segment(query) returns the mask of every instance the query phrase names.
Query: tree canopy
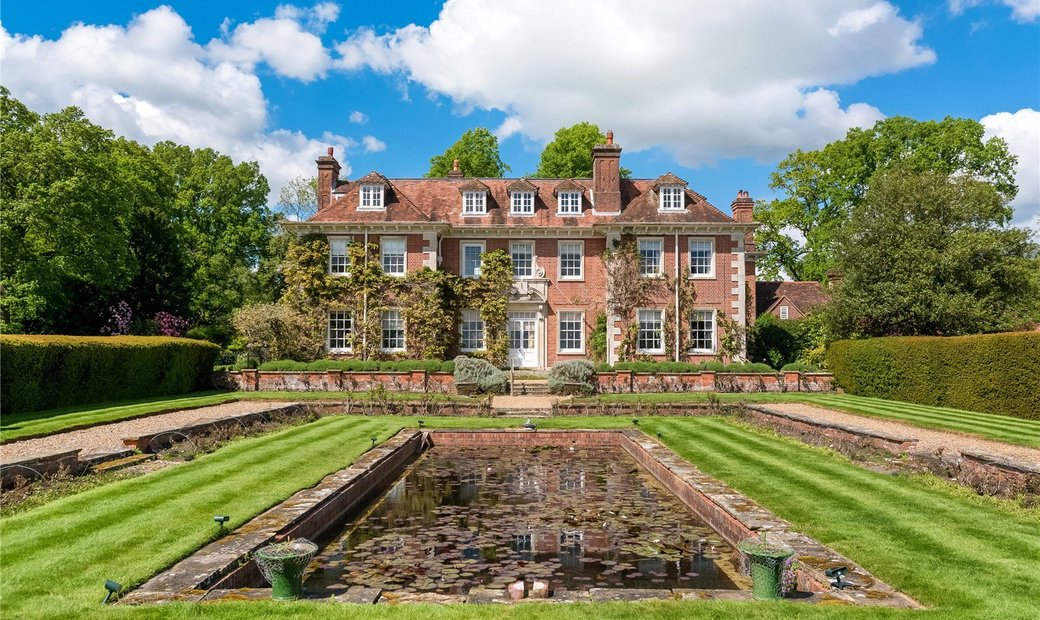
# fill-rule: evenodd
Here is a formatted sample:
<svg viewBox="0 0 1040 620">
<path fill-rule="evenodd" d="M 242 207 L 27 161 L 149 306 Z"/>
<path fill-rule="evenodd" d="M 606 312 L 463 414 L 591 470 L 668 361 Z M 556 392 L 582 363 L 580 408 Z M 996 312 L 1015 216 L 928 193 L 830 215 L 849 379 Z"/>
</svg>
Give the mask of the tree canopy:
<svg viewBox="0 0 1040 620">
<path fill-rule="evenodd" d="M 486 128 L 476 128 L 465 132 L 459 139 L 442 154 L 432 157 L 426 177 L 444 177 L 453 169 L 454 160 L 459 160 L 462 172 L 469 177 L 483 177 L 500 178 L 512 169 L 500 159 L 498 139 Z"/>
<path fill-rule="evenodd" d="M 782 271 L 795 280 L 823 280 L 833 263 L 834 236 L 854 207 L 861 204 L 876 175 L 895 165 L 912 172 L 932 171 L 946 175 L 964 174 L 988 182 L 1006 203 L 1018 193 L 1014 178 L 1016 160 L 1000 137 L 984 140 L 984 128 L 975 120 L 948 117 L 941 121 L 918 121 L 904 116 L 881 120 L 869 129 L 853 128 L 844 138 L 815 151 L 796 151 L 783 160 L 772 175 L 771 188 L 781 194 L 781 198 L 756 205 L 755 217 L 762 225 L 756 234 L 756 242 L 765 255 L 760 264 L 760 274 L 767 278 L 777 278 Z"/>
<path fill-rule="evenodd" d="M 596 144 L 605 144 L 606 138 L 597 125 L 587 122 L 581 122 L 571 126 L 559 129 L 556 133 L 553 140 L 546 145 L 542 151 L 538 167 L 533 176 L 541 178 L 591 178 L 593 174 L 592 157 L 592 149 Z M 630 177 L 631 170 L 622 168 L 619 174 L 623 177 Z"/>
<path fill-rule="evenodd" d="M 298 221 L 307 220 L 317 212 L 317 177 L 298 176 L 288 181 L 281 189 L 278 202 L 282 212 L 288 219 Z"/>
<path fill-rule="evenodd" d="M 915 166 L 899 166 L 874 177 L 863 201 L 853 207 L 848 221 L 838 228 L 834 237 L 835 261 L 843 277 L 824 313 L 830 334 L 838 338 L 901 335 L 956 335 L 1007 330 L 1040 318 L 1040 260 L 1037 246 L 1028 230 L 1008 226 L 1007 190 L 967 175 L 915 170 Z"/>
</svg>

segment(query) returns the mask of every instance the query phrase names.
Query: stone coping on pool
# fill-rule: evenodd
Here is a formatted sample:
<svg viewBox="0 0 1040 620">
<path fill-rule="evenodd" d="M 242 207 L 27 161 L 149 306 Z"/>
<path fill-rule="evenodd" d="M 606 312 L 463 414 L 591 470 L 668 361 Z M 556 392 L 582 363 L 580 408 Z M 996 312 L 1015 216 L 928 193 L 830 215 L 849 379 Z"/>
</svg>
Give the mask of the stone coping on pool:
<svg viewBox="0 0 1040 620">
<path fill-rule="evenodd" d="M 637 430 L 561 430 L 479 429 L 475 430 L 404 430 L 358 458 L 351 466 L 330 475 L 173 566 L 122 598 L 122 602 L 134 604 L 180 601 L 242 600 L 262 597 L 271 590 L 254 586 L 263 582 L 250 555 L 262 546 L 288 537 L 318 539 L 333 525 L 383 491 L 426 447 L 567 446 L 622 449 L 734 547 L 742 540 L 767 530 L 768 541 L 792 547 L 799 562 L 799 590 L 808 594 L 797 600 L 914 608 L 921 605 L 878 579 L 857 564 L 814 539 L 792 529 L 790 524 L 726 485 L 704 473 L 658 441 Z M 560 602 L 614 600 L 751 598 L 746 590 L 729 591 L 725 594 L 707 590 L 642 590 L 596 588 L 547 600 Z M 369 600 L 374 588 L 346 588 L 333 600 L 387 604 L 414 602 L 499 602 L 500 595 L 486 594 L 487 588 L 476 588 L 468 594 L 453 595 L 382 593 Z M 824 570 L 844 566 L 849 570 L 843 579 L 854 585 L 842 590 L 832 588 Z"/>
</svg>

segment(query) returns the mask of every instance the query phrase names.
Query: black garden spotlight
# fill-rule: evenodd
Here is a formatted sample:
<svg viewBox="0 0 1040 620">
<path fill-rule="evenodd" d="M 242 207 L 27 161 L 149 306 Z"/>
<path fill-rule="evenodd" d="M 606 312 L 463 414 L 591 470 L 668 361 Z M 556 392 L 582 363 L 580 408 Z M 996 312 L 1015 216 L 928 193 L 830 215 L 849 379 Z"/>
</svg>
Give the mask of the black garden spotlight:
<svg viewBox="0 0 1040 620">
<path fill-rule="evenodd" d="M 217 523 L 219 529 L 223 530 L 225 525 L 230 519 L 229 515 L 217 515 L 213 517 L 213 521 Z"/>
<path fill-rule="evenodd" d="M 375 448 L 374 447 L 378 438 L 376 435 L 372 435 L 370 439 L 371 439 L 371 448 Z"/>
<path fill-rule="evenodd" d="M 662 438 L 662 432 L 658 431 L 656 434 L 657 439 L 660 441 Z"/>
<path fill-rule="evenodd" d="M 637 419 L 633 419 L 632 422 L 633 425 L 638 427 L 639 425 L 639 420 Z"/>
<path fill-rule="evenodd" d="M 842 576 L 849 571 L 847 567 L 843 566 L 841 567 L 837 567 L 825 570 L 825 575 L 829 578 L 833 578 L 836 580 L 830 586 L 840 589 L 853 585 L 849 582 L 842 580 Z"/>
<path fill-rule="evenodd" d="M 104 586 L 107 592 L 102 604 L 108 604 L 111 597 L 117 593 L 122 589 L 122 585 L 112 580 L 106 580 Z"/>
<path fill-rule="evenodd" d="M 425 425 L 425 421 L 422 419 L 418 419 L 418 424 L 420 428 L 423 428 Z"/>
</svg>

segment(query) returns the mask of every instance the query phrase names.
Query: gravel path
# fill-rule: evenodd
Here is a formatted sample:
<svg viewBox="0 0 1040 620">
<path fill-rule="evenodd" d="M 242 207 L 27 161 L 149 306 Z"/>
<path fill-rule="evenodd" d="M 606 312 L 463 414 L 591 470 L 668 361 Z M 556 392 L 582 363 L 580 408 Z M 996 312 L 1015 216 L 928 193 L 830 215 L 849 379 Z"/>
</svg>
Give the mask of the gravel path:
<svg viewBox="0 0 1040 620">
<path fill-rule="evenodd" d="M 263 411 L 268 409 L 287 406 L 294 403 L 246 400 L 199 408 L 189 409 L 96 426 L 90 428 L 4 444 L 0 448 L 0 461 L 9 462 L 36 455 L 70 450 L 81 448 L 81 458 L 89 454 L 115 451 L 124 449 L 122 438 L 173 428 L 204 420 Z"/>
<path fill-rule="evenodd" d="M 766 407 L 786 413 L 800 415 L 827 422 L 857 426 L 901 435 L 918 439 L 914 453 L 933 454 L 941 448 L 946 452 L 953 450 L 969 449 L 992 453 L 1014 461 L 1040 465 L 1040 450 L 957 433 L 923 428 L 890 420 L 846 413 L 810 405 L 794 403 L 768 404 Z"/>
</svg>

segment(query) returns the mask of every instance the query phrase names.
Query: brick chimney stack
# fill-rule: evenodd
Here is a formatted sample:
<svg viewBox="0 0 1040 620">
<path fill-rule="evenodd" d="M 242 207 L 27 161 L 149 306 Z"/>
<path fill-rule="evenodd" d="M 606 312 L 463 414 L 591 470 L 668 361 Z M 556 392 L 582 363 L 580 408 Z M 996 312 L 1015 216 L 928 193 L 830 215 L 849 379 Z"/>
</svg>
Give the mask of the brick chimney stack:
<svg viewBox="0 0 1040 620">
<path fill-rule="evenodd" d="M 464 175 L 460 168 L 460 163 L 458 159 L 454 159 L 452 170 L 448 172 L 447 177 L 452 178 L 462 178 Z"/>
<path fill-rule="evenodd" d="M 620 212 L 621 208 L 620 183 L 620 168 L 619 161 L 622 148 L 614 143 L 612 130 L 606 133 L 606 143 L 594 146 L 592 151 L 593 161 L 593 190 L 592 195 L 594 207 L 598 212 L 611 213 Z"/>
<path fill-rule="evenodd" d="M 319 211 L 323 210 L 331 204 L 331 193 L 338 183 L 341 169 L 340 165 L 334 156 L 334 148 L 330 146 L 327 150 L 327 155 L 319 157 L 316 161 L 318 172 L 317 192 L 318 206 Z"/>
<path fill-rule="evenodd" d="M 750 223 L 754 221 L 753 212 L 754 202 L 750 197 L 748 192 L 744 190 L 738 190 L 737 195 L 731 204 L 733 219 L 738 222 Z M 748 231 L 745 235 L 745 250 L 751 253 L 755 251 L 754 235 L 753 231 Z"/>
</svg>

